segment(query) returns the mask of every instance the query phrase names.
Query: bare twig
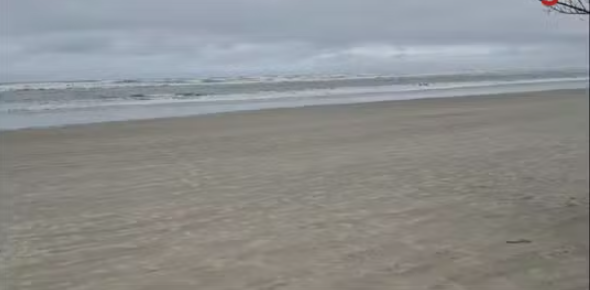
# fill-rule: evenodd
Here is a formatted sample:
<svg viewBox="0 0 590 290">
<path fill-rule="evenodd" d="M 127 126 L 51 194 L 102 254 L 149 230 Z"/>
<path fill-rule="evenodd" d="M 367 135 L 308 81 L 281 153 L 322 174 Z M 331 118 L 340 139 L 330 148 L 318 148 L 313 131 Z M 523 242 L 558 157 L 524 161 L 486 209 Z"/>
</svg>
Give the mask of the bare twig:
<svg viewBox="0 0 590 290">
<path fill-rule="evenodd" d="M 586 15 L 590 14 L 590 0 L 561 0 L 552 6 L 548 6 L 549 9 L 556 12 L 564 14 L 582 15 Z M 541 1 L 543 0 L 538 0 Z"/>
</svg>

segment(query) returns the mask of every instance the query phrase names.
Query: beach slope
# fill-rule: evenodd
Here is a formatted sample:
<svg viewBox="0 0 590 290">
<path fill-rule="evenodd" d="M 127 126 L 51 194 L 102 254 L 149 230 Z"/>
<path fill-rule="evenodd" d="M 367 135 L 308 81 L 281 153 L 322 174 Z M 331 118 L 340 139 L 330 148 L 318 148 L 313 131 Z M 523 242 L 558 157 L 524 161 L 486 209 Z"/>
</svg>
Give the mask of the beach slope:
<svg viewBox="0 0 590 290">
<path fill-rule="evenodd" d="M 588 288 L 588 91 L 578 90 L 472 97 L 389 102 L 243 112 L 184 118 L 110 123 L 0 133 L 1 179 L 2 288 L 11 289 L 65 290 L 70 289 L 124 290 L 143 289 L 241 289 L 321 290 L 372 289 L 582 290 Z"/>
</svg>

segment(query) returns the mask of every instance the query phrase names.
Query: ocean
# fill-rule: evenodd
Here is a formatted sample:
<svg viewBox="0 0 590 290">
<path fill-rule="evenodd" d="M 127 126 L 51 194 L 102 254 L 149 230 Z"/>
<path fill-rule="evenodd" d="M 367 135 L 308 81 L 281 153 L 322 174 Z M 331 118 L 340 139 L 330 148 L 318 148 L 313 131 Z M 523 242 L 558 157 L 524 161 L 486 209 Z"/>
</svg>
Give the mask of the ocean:
<svg viewBox="0 0 590 290">
<path fill-rule="evenodd" d="M 433 75 L 389 76 L 372 75 L 354 76 L 335 75 L 327 76 L 282 76 L 182 79 L 131 80 L 0 84 L 0 130 L 10 130 L 116 121 L 163 118 L 248 110 L 319 105 L 463 96 L 580 88 L 588 88 L 588 71 L 583 69 L 530 71 L 509 71 L 454 73 Z"/>
</svg>

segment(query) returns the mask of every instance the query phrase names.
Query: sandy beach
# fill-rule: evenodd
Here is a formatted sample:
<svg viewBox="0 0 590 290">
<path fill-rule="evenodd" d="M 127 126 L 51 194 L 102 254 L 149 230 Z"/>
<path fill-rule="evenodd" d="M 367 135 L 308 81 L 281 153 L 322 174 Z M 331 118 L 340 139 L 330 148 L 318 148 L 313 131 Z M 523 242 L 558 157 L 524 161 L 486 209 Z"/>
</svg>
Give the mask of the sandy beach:
<svg viewBox="0 0 590 290">
<path fill-rule="evenodd" d="M 1 222 L 1 289 L 62 290 L 134 290 L 138 289 L 267 290 L 416 290 L 435 289 L 464 290 L 588 290 L 588 180 L 588 90 L 548 92 L 264 110 L 182 118 L 108 123 L 45 129 L 0 132 Z"/>
</svg>

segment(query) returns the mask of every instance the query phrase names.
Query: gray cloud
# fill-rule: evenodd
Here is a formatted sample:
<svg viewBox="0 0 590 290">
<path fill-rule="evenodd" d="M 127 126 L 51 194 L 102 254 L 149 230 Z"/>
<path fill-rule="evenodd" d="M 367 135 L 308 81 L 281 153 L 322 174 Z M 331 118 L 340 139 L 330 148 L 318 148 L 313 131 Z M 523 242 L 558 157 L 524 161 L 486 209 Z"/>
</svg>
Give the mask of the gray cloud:
<svg viewBox="0 0 590 290">
<path fill-rule="evenodd" d="M 583 65 L 588 59 L 588 20 L 573 16 L 547 15 L 537 0 L 500 0 L 492 1 L 454 0 L 438 1 L 358 0 L 111 0 L 90 1 L 69 0 L 3 0 L 0 12 L 0 56 L 5 68 L 0 71 L 0 79 L 9 81 L 40 79 L 185 76 L 216 74 L 304 73 L 317 72 L 379 72 L 407 70 L 426 71 L 431 67 L 441 70 L 522 66 L 550 67 Z"/>
</svg>

